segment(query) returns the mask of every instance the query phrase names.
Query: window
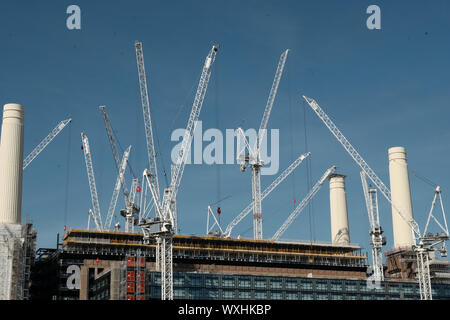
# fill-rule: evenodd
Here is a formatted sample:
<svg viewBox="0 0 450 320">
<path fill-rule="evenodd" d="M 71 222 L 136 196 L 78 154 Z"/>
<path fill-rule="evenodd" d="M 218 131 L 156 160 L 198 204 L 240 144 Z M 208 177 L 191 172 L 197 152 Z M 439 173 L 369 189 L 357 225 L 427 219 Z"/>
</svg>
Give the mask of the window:
<svg viewBox="0 0 450 320">
<path fill-rule="evenodd" d="M 250 299 L 250 291 L 248 290 L 242 290 L 240 291 L 239 292 L 239 298 L 242 299 Z"/>
<path fill-rule="evenodd" d="M 255 279 L 254 282 L 255 288 L 266 288 L 266 280 L 264 279 Z"/>
<path fill-rule="evenodd" d="M 328 294 L 326 293 L 318 293 L 317 296 L 317 300 L 328 300 Z"/>
<path fill-rule="evenodd" d="M 212 289 L 206 289 L 205 291 L 205 295 L 206 299 L 217 299 L 219 295 L 218 294 L 218 290 Z"/>
<path fill-rule="evenodd" d="M 184 288 L 174 288 L 173 295 L 174 293 L 174 298 L 182 299 L 184 298 L 184 294 L 185 294 Z"/>
<path fill-rule="evenodd" d="M 295 280 L 286 280 L 285 285 L 287 290 L 288 289 L 297 289 L 297 281 Z"/>
<path fill-rule="evenodd" d="M 321 281 L 317 281 L 316 284 L 316 289 L 319 290 L 324 291 L 328 290 L 328 287 L 327 282 Z"/>
<path fill-rule="evenodd" d="M 372 296 L 369 294 L 362 294 L 361 297 L 362 300 L 372 300 Z"/>
<path fill-rule="evenodd" d="M 173 285 L 178 286 L 183 286 L 185 281 L 184 276 L 176 275 L 178 276 L 174 276 L 173 281 Z"/>
<path fill-rule="evenodd" d="M 223 299 L 233 299 L 234 297 L 234 291 L 232 290 L 223 290 L 222 295 Z"/>
<path fill-rule="evenodd" d="M 298 299 L 297 294 L 298 293 L 293 292 L 290 292 L 286 293 L 286 300 L 296 300 Z"/>
<path fill-rule="evenodd" d="M 218 278 L 206 277 L 205 280 L 205 286 L 210 287 L 217 287 L 218 285 Z"/>
<path fill-rule="evenodd" d="M 238 284 L 240 288 L 250 288 L 251 282 L 249 278 L 239 278 L 238 280 Z"/>
<path fill-rule="evenodd" d="M 273 289 L 281 289 L 282 287 L 282 280 L 278 279 L 274 279 L 270 281 L 270 287 Z"/>
<path fill-rule="evenodd" d="M 346 286 L 346 290 L 350 292 L 355 292 L 357 291 L 357 287 L 356 283 L 347 283 Z"/>
<path fill-rule="evenodd" d="M 312 290 L 312 282 L 308 281 L 301 281 L 301 288 L 303 289 Z"/>
<path fill-rule="evenodd" d="M 346 296 L 347 300 L 357 300 L 357 295 L 355 294 L 350 294 Z"/>
<path fill-rule="evenodd" d="M 222 285 L 225 287 L 234 287 L 234 279 L 232 278 L 223 278 L 222 281 Z"/>
<path fill-rule="evenodd" d="M 332 282 L 331 285 L 331 290 L 334 291 L 341 291 L 342 289 L 342 283 L 340 282 Z"/>
<path fill-rule="evenodd" d="M 189 293 L 191 298 L 196 299 L 201 299 L 202 297 L 202 288 L 189 288 Z"/>
<path fill-rule="evenodd" d="M 389 292 L 392 293 L 399 293 L 399 287 L 400 286 L 391 284 L 389 287 Z"/>
<path fill-rule="evenodd" d="M 257 299 L 266 299 L 266 292 L 264 291 L 255 291 L 254 298 Z"/>
<path fill-rule="evenodd" d="M 342 294 L 338 294 L 334 293 L 332 294 L 331 295 L 331 300 L 343 300 L 343 296 Z"/>
<path fill-rule="evenodd" d="M 302 300 L 313 300 L 313 294 L 311 293 L 302 293 Z"/>
<path fill-rule="evenodd" d="M 201 276 L 195 275 L 197 276 L 191 276 L 190 283 L 191 285 L 196 286 L 201 286 L 203 285 L 203 281 L 201 280 L 203 280 Z"/>
<path fill-rule="evenodd" d="M 271 299 L 275 300 L 279 300 L 283 299 L 282 296 L 282 292 L 278 291 L 274 291 L 272 292 L 271 293 Z"/>
</svg>

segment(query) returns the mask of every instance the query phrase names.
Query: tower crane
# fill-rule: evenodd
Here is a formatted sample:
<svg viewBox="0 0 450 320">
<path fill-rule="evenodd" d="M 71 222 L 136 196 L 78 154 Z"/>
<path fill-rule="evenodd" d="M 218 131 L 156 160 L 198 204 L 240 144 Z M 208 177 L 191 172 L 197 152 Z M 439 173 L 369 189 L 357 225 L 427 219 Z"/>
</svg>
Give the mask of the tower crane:
<svg viewBox="0 0 450 320">
<path fill-rule="evenodd" d="M 380 225 L 379 218 L 377 191 L 375 188 L 369 188 L 369 185 L 367 181 L 365 172 L 361 171 L 360 173 L 362 184 L 369 220 L 370 228 L 370 232 L 369 232 L 371 239 L 370 243 L 372 247 L 372 262 L 373 280 L 377 282 L 384 281 L 383 260 L 382 246 L 386 244 L 385 238 L 382 236 L 383 230 Z"/>
<path fill-rule="evenodd" d="M 104 230 L 110 230 L 112 221 L 114 214 L 118 198 L 121 188 L 122 185 L 124 185 L 124 174 L 129 156 L 131 148 L 131 146 L 129 146 L 125 151 L 120 166 L 119 171 L 116 182 L 113 192 L 105 222 Z M 127 198 L 127 202 L 128 204 L 128 200 Z"/>
<path fill-rule="evenodd" d="M 261 201 L 269 194 L 283 181 L 294 171 L 294 169 L 298 167 L 310 154 L 309 152 L 299 156 L 296 160 L 277 177 L 261 194 Z M 232 231 L 235 226 L 239 223 L 252 211 L 253 207 L 253 202 L 248 205 L 230 222 L 226 228 L 225 232 L 223 234 L 224 237 L 230 237 Z"/>
<path fill-rule="evenodd" d="M 92 216 L 96 227 L 98 231 L 103 231 L 102 221 L 99 203 L 95 180 L 91 155 L 88 138 L 83 131 L 81 135 L 86 166 L 91 196 L 92 206 Z"/>
<path fill-rule="evenodd" d="M 146 147 L 148 159 L 148 169 L 150 174 L 150 178 L 153 182 L 155 189 L 157 198 L 155 200 L 158 204 L 160 201 L 160 193 L 157 169 L 156 160 L 156 156 L 154 142 L 149 99 L 144 60 L 142 45 L 142 43 L 138 41 L 135 41 L 135 45 L 137 65 L 139 82 L 141 101 L 144 123 L 146 143 Z"/>
<path fill-rule="evenodd" d="M 263 116 L 261 121 L 255 146 L 251 149 L 249 148 L 250 157 L 244 157 L 245 164 L 241 165 L 241 171 L 245 171 L 247 164 L 250 164 L 252 171 L 252 189 L 253 207 L 254 239 L 262 239 L 263 235 L 262 228 L 261 188 L 260 179 L 261 174 L 260 169 L 264 164 L 260 155 L 260 146 L 266 132 L 266 128 L 281 78 L 289 49 L 283 52 L 279 60 L 276 72 L 269 95 Z"/>
<path fill-rule="evenodd" d="M 111 149 L 114 160 L 114 163 L 118 174 L 120 173 L 121 163 L 119 154 L 114 136 L 114 134 L 109 117 L 109 116 L 106 110 L 106 106 L 99 106 L 99 110 L 101 111 L 105 126 L 106 132 Z M 123 180 L 122 179 L 121 184 L 125 198 L 125 203 L 127 206 L 128 202 L 128 195 L 129 193 L 126 182 L 127 181 Z"/>
<path fill-rule="evenodd" d="M 125 203 L 125 208 L 120 211 L 122 216 L 124 216 L 126 221 L 125 224 L 125 231 L 128 232 L 133 229 L 134 223 L 137 219 L 136 216 L 139 211 L 138 207 L 130 197 L 130 192 L 127 187 L 126 181 L 123 177 L 120 182 L 122 187 Z M 106 110 L 106 106 L 100 106 L 99 108 L 102 114 L 104 122 L 107 135 L 111 149 L 114 160 L 115 166 L 117 170 L 119 177 L 121 170 L 121 164 L 119 154 L 117 147 L 115 138 L 110 119 Z M 114 212 L 108 212 L 108 217 L 112 218 Z M 110 210 L 115 210 L 115 203 L 113 207 L 110 206 Z M 133 185 L 131 188 L 131 193 L 133 190 Z M 110 227 L 110 222 L 107 231 Z M 118 196 L 113 196 L 113 198 Z M 119 188 L 120 191 L 120 185 Z"/>
<path fill-rule="evenodd" d="M 190 148 L 193 135 L 200 113 L 206 93 L 211 73 L 211 67 L 215 60 L 218 49 L 218 46 L 214 45 L 205 60 L 189 118 L 179 153 L 172 172 L 170 185 L 165 189 L 162 203 L 160 203 L 156 182 L 152 171 L 148 169 L 144 170 L 143 176 L 152 195 L 156 213 L 155 219 L 145 219 L 138 225 L 142 228 L 144 235 L 144 243 L 148 243 L 152 239 L 156 239 L 157 247 L 156 255 L 159 262 L 157 261 L 161 271 L 161 300 L 173 300 L 173 294 L 172 242 L 174 231 L 174 222 L 173 204 L 176 199 L 177 194 L 183 174 Z"/>
<path fill-rule="evenodd" d="M 23 161 L 23 170 L 37 157 L 54 138 L 73 120 L 70 118 L 60 122 L 47 136 L 43 139 Z"/>
<path fill-rule="evenodd" d="M 300 213 L 320 189 L 323 184 L 330 175 L 335 172 L 337 166 L 333 166 L 326 170 L 326 171 L 320 179 L 316 183 L 306 196 L 301 202 L 293 211 L 288 217 L 283 224 L 275 233 L 272 238 L 273 242 L 274 241 L 278 240 L 281 236 L 288 228 Z"/>
<path fill-rule="evenodd" d="M 391 193 L 389 189 L 376 174 L 336 126 L 328 116 L 321 108 L 314 99 L 303 96 L 303 98 L 341 144 L 348 153 L 361 168 L 365 174 L 373 183 L 376 187 L 392 206 L 394 212 L 400 216 L 411 228 L 413 237 L 415 244 L 412 249 L 416 252 L 417 262 L 417 271 L 421 300 L 432 300 L 431 281 L 429 263 L 429 256 L 430 252 L 434 251 L 434 247 L 439 244 L 443 243 L 450 238 L 448 230 L 440 225 L 443 232 L 439 234 L 429 236 L 421 233 L 418 224 L 414 219 L 408 220 L 393 203 L 391 199 Z M 441 251 L 446 252 L 442 248 Z"/>
</svg>

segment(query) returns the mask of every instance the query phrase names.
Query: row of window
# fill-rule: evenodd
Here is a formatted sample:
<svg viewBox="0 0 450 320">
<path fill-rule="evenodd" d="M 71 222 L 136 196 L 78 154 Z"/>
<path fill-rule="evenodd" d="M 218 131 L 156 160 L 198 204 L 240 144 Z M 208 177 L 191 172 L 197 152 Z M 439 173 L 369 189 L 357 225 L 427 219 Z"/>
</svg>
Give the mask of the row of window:
<svg viewBox="0 0 450 320">
<path fill-rule="evenodd" d="M 385 283 L 380 286 L 372 286 L 368 283 L 364 281 L 346 281 L 332 280 L 310 279 L 274 278 L 253 276 L 255 277 L 229 276 L 216 276 L 196 274 L 175 274 L 173 281 L 174 287 L 210 287 L 215 288 L 219 287 L 226 288 L 253 289 L 271 289 L 294 290 L 305 290 L 345 292 L 352 292 L 385 293 L 396 294 L 400 293 L 407 294 L 417 294 L 418 290 L 417 286 L 410 284 L 389 284 Z M 160 284 L 160 279 L 159 274 L 153 274 L 153 283 Z"/>
</svg>

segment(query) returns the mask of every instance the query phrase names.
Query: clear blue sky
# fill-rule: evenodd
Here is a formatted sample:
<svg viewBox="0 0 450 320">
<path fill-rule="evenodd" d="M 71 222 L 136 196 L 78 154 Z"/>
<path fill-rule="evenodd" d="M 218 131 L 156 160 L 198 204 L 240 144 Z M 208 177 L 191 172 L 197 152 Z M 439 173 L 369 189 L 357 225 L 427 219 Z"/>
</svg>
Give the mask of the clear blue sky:
<svg viewBox="0 0 450 320">
<path fill-rule="evenodd" d="M 299 100 L 302 94 L 315 98 L 385 183 L 389 185 L 387 149 L 392 146 L 407 147 L 409 168 L 441 185 L 443 189 L 444 205 L 448 207 L 450 139 L 449 120 L 450 22 L 448 18 L 450 4 L 447 0 L 419 1 L 197 1 L 1 1 L 0 6 L 0 89 L 0 104 L 15 102 L 25 105 L 25 155 L 60 121 L 71 116 L 73 121 L 24 172 L 23 217 L 29 214 L 38 232 L 38 247 L 55 247 L 56 233 L 63 233 L 63 228 L 85 228 L 91 202 L 79 132 L 85 131 L 90 140 L 102 214 L 106 215 L 116 175 L 110 150 L 98 106 L 105 104 L 123 149 L 132 144 L 131 165 L 139 176 L 146 162 L 145 141 L 134 48 L 135 39 L 143 42 L 153 119 L 161 147 L 159 160 L 160 182 L 163 186 L 162 163 L 169 169 L 172 129 L 185 128 L 201 66 L 213 42 L 221 45 L 200 119 L 204 128 L 233 129 L 240 125 L 247 129 L 259 126 L 279 56 L 287 47 L 290 51 L 268 127 L 280 129 L 280 172 L 300 154 L 305 152 L 305 123 L 313 184 L 330 165 L 337 165 L 339 172 L 347 175 L 346 183 L 351 241 L 369 250 L 368 225 L 358 167 L 308 106 L 304 117 L 305 104 Z M 231 194 L 231 198 L 221 203 L 221 222 L 225 227 L 251 200 L 251 172 L 241 173 L 238 165 L 209 166 L 205 165 L 187 165 L 178 198 L 181 234 L 205 234 L 207 204 Z M 307 192 L 307 166 L 303 164 L 263 203 L 264 237 L 271 237 L 293 209 L 293 197 L 299 202 Z M 283 236 L 287 239 L 330 241 L 329 190 L 326 184 L 315 197 L 311 211 L 305 210 Z M 423 229 L 433 195 L 433 188 L 411 175 L 414 216 Z M 380 213 L 389 249 L 393 243 L 390 205 L 380 197 Z M 71 31 L 66 28 L 66 7 L 75 3 L 81 7 L 81 30 Z M 366 7 L 375 3 L 381 7 L 381 30 L 366 29 Z M 235 230 L 234 235 L 252 236 L 252 221 L 250 215 Z M 262 176 L 262 189 L 273 180 L 274 176 Z M 220 169 L 220 189 L 216 176 Z"/>
</svg>

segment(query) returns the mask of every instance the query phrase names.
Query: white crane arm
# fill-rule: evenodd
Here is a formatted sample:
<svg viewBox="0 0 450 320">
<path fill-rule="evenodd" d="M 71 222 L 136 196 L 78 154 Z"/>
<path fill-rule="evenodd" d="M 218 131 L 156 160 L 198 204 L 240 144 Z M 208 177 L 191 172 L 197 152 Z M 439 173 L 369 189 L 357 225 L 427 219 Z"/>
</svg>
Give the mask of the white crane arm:
<svg viewBox="0 0 450 320">
<path fill-rule="evenodd" d="M 307 97 L 303 96 L 304 99 L 322 121 L 354 160 L 361 168 L 367 176 L 380 191 L 382 194 L 389 202 L 395 210 L 402 218 L 412 229 L 416 239 L 421 237 L 421 236 L 418 224 L 413 220 L 408 220 L 395 206 L 392 202 L 391 198 L 391 194 L 389 189 L 375 173 L 346 138 L 342 133 L 336 126 L 328 116 L 320 107 L 315 100 Z"/>
<path fill-rule="evenodd" d="M 81 132 L 81 134 L 85 159 L 86 167 L 87 171 L 92 203 L 93 208 L 92 209 L 93 213 L 92 215 L 96 226 L 98 231 L 102 231 L 103 229 L 99 203 L 94 174 L 91 154 L 88 139 L 84 132 Z"/>
<path fill-rule="evenodd" d="M 116 169 L 119 175 L 120 172 L 121 164 L 121 163 L 119 154 L 114 136 L 113 130 L 111 124 L 109 117 L 106 111 L 106 107 L 104 106 L 100 106 L 99 108 L 102 113 L 103 118 L 107 135 L 113 156 Z M 121 182 L 125 197 L 125 202 L 127 206 L 128 203 L 128 198 L 129 192 L 126 183 L 125 179 L 124 178 Z"/>
<path fill-rule="evenodd" d="M 198 86 L 189 118 L 178 157 L 175 163 L 175 167 L 172 173 L 170 188 L 170 194 L 164 196 L 163 207 L 164 213 L 170 213 L 170 204 L 175 200 L 185 167 L 187 155 L 190 149 L 192 137 L 203 103 L 206 93 L 211 73 L 211 67 L 215 60 L 218 48 L 218 47 L 214 45 L 207 56 L 203 67 Z"/>
<path fill-rule="evenodd" d="M 60 122 L 47 136 L 47 137 L 43 139 L 23 161 L 23 170 L 37 157 L 54 138 L 63 130 L 65 126 L 71 122 L 73 120 L 70 118 Z"/>
<path fill-rule="evenodd" d="M 131 146 L 129 146 L 125 151 L 120 165 L 119 172 L 113 192 L 105 222 L 105 226 L 104 229 L 106 230 L 110 230 L 111 225 L 115 210 L 119 193 L 122 185 L 123 185 L 124 175 L 131 148 Z"/>
<path fill-rule="evenodd" d="M 289 50 L 289 48 L 282 53 L 280 57 L 275 75 L 270 92 L 268 98 L 258 133 L 257 148 L 255 149 L 259 150 L 259 147 L 265 133 L 265 132 L 272 108 L 277 92 L 279 84 L 283 71 Z"/>
<path fill-rule="evenodd" d="M 147 152 L 149 164 L 148 168 L 151 175 L 150 177 L 154 182 L 155 189 L 159 200 L 160 198 L 160 193 L 156 161 L 156 156 L 153 136 L 153 132 L 151 118 L 150 107 L 146 77 L 143 54 L 142 43 L 138 41 L 135 41 L 136 56 L 137 64 L 142 107 L 144 122 Z"/>
<path fill-rule="evenodd" d="M 284 180 L 303 162 L 303 160 L 307 158 L 310 154 L 309 152 L 299 156 L 296 160 L 277 177 L 261 194 L 261 201 L 269 194 Z M 227 227 L 224 234 L 227 238 L 231 235 L 232 229 L 246 217 L 252 210 L 253 206 L 253 201 L 248 206 L 237 215 L 230 223 Z"/>
<path fill-rule="evenodd" d="M 331 168 L 327 169 L 323 176 L 319 179 L 307 195 L 289 216 L 283 224 L 272 237 L 274 241 L 278 240 L 282 234 L 286 231 L 299 214 L 306 206 L 309 202 L 317 193 L 327 178 L 336 170 L 337 166 L 332 166 Z"/>
</svg>

